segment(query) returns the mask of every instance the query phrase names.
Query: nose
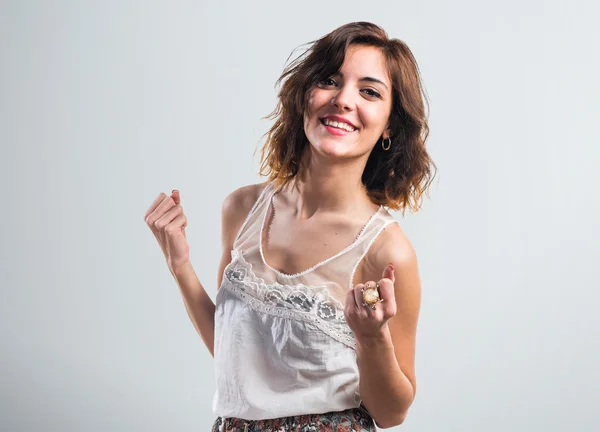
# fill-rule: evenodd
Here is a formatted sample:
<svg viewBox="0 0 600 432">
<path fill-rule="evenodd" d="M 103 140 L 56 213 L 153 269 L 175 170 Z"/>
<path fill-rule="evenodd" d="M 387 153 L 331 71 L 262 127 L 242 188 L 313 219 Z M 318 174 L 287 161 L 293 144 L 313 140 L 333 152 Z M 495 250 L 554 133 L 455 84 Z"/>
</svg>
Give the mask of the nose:
<svg viewBox="0 0 600 432">
<path fill-rule="evenodd" d="M 342 87 L 334 96 L 331 101 L 331 104 L 339 109 L 346 111 L 352 109 L 352 105 L 353 103 L 351 94 L 350 89 L 346 87 Z"/>
</svg>

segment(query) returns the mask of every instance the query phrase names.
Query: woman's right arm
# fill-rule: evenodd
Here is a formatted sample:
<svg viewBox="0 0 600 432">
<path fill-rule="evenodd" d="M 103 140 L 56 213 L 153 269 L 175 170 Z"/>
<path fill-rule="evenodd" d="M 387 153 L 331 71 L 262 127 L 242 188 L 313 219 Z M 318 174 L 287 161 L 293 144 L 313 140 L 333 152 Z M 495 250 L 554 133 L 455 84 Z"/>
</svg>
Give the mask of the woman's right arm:
<svg viewBox="0 0 600 432">
<path fill-rule="evenodd" d="M 171 271 L 180 289 L 187 312 L 195 328 L 210 352 L 214 357 L 214 325 L 215 305 L 200 282 L 190 262 L 189 261 Z M 235 238 L 244 221 L 258 197 L 262 188 L 262 184 L 255 184 L 236 189 L 224 199 L 222 207 L 221 235 L 222 243 L 222 254 L 218 270 L 217 281 L 218 287 L 221 287 L 224 269 L 231 261 L 231 252 Z"/>
</svg>

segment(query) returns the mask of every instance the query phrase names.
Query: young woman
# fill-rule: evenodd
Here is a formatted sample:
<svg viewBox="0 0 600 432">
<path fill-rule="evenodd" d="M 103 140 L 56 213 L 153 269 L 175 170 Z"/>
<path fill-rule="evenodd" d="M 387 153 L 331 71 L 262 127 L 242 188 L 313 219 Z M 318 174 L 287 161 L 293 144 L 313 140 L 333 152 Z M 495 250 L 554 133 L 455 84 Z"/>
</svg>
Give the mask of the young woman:
<svg viewBox="0 0 600 432">
<path fill-rule="evenodd" d="M 184 236 L 187 220 L 181 207 L 179 192 L 159 196 L 143 216 L 163 249 L 168 265 L 181 290 L 189 316 L 215 360 L 217 389 L 212 406 L 217 417 L 212 430 L 372 430 L 402 424 L 415 395 L 415 338 L 420 305 L 420 283 L 415 250 L 387 209 L 416 211 L 434 175 L 435 166 L 424 148 L 428 133 L 423 91 L 416 61 L 403 41 L 388 38 L 384 30 L 372 23 L 361 22 L 344 25 L 315 42 L 286 68 L 280 78 L 279 103 L 271 116 L 275 121 L 263 146 L 261 173 L 268 177 L 266 182 L 238 188 L 224 200 L 222 215 L 222 255 L 215 306 L 195 275 L 189 260 L 189 247 Z"/>
</svg>

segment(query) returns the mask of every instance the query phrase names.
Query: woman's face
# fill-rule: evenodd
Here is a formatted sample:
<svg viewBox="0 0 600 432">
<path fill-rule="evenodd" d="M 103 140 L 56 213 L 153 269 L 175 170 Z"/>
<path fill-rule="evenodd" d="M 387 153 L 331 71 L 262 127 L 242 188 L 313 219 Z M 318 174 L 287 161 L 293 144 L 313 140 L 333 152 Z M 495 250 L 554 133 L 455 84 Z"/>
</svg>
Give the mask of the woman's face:
<svg viewBox="0 0 600 432">
<path fill-rule="evenodd" d="M 388 74 L 385 58 L 379 49 L 371 46 L 351 45 L 347 50 L 343 64 L 338 73 L 317 84 L 310 92 L 308 107 L 304 117 L 304 127 L 306 135 L 313 149 L 319 153 L 331 156 L 361 156 L 370 153 L 377 141 L 383 135 L 385 139 L 389 136 L 388 123 L 392 105 L 392 87 Z"/>
</svg>

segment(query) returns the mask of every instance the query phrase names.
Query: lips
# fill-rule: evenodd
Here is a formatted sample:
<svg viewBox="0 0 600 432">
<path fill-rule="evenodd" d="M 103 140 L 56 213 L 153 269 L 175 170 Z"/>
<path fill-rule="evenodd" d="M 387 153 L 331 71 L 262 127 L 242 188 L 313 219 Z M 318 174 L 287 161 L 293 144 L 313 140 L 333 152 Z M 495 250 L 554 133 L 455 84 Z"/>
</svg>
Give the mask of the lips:
<svg viewBox="0 0 600 432">
<path fill-rule="evenodd" d="M 356 130 L 358 127 L 352 123 L 347 119 L 346 118 L 334 115 L 329 115 L 331 116 L 325 116 L 319 119 L 322 121 L 320 122 L 324 122 L 324 120 L 335 121 L 340 123 L 344 123 L 350 126 Z"/>
<path fill-rule="evenodd" d="M 324 120 L 321 120 L 321 123 L 327 132 L 332 135 L 337 136 L 344 136 L 356 132 L 356 129 L 352 131 L 346 130 L 342 128 L 338 127 L 336 127 L 325 124 Z"/>
</svg>

